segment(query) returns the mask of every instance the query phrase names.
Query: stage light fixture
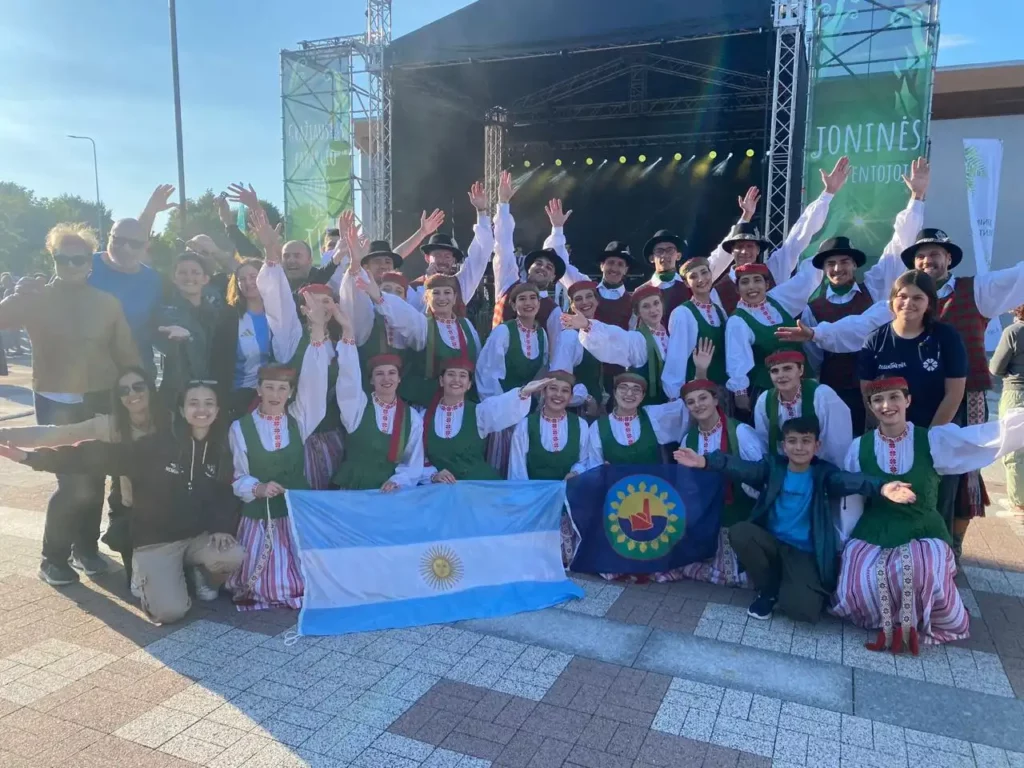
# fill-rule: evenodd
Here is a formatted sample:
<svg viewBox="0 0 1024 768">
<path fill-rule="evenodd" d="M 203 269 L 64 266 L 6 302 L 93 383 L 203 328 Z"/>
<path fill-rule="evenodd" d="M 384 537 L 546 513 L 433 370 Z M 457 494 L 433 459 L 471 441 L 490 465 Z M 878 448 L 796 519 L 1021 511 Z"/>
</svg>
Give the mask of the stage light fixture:
<svg viewBox="0 0 1024 768">
<path fill-rule="evenodd" d="M 555 164 L 557 167 L 561 167 L 562 165 L 562 161 L 561 159 L 557 159 L 555 160 Z"/>
<path fill-rule="evenodd" d="M 531 167 L 531 163 L 529 160 L 525 160 L 523 164 L 523 165 L 525 168 L 529 168 Z"/>
<path fill-rule="evenodd" d="M 718 157 L 718 152 L 713 150 L 709 153 L 708 157 L 713 160 Z"/>
<path fill-rule="evenodd" d="M 593 158 L 589 157 L 587 158 L 586 159 L 586 163 L 588 166 L 592 166 L 594 162 Z"/>
<path fill-rule="evenodd" d="M 755 157 L 755 150 L 753 149 L 748 149 L 746 152 L 746 157 L 751 158 Z"/>
<path fill-rule="evenodd" d="M 678 152 L 674 154 L 674 161 L 678 162 L 682 160 L 682 154 Z"/>
<path fill-rule="evenodd" d="M 624 156 L 620 156 L 619 158 L 619 162 L 620 164 L 624 164 L 627 162 L 627 158 Z"/>
<path fill-rule="evenodd" d="M 639 155 L 638 160 L 641 163 L 645 163 L 647 159 L 646 155 L 643 154 Z"/>
</svg>

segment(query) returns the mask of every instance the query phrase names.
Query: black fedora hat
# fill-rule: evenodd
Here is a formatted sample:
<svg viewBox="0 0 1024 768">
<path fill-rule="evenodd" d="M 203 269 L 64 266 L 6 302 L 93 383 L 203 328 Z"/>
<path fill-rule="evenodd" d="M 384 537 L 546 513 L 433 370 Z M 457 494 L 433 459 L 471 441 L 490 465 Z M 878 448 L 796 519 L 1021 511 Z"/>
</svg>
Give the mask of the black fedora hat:
<svg viewBox="0 0 1024 768">
<path fill-rule="evenodd" d="M 555 250 L 551 249 L 542 249 L 530 252 L 524 259 L 524 267 L 528 274 L 530 268 L 535 261 L 540 258 L 545 258 L 552 262 L 555 270 L 555 282 L 561 279 L 566 273 L 566 266 L 563 260 Z"/>
<path fill-rule="evenodd" d="M 911 270 L 915 268 L 914 263 L 916 254 L 921 247 L 930 244 L 939 245 L 950 253 L 951 259 L 950 269 L 955 268 L 962 261 L 963 253 L 962 249 L 950 240 L 949 236 L 942 229 L 932 228 L 925 228 L 918 233 L 915 243 L 902 252 L 901 258 L 905 266 Z"/>
<path fill-rule="evenodd" d="M 633 258 L 628 244 L 621 241 L 613 240 L 605 247 L 599 258 L 599 263 L 610 257 L 615 257 L 620 258 L 626 262 L 628 266 L 633 265 Z"/>
<path fill-rule="evenodd" d="M 770 248 L 771 244 L 762 237 L 757 225 L 751 222 L 740 221 L 732 227 L 728 235 L 723 241 L 721 246 L 724 251 L 731 254 L 735 243 L 743 241 L 757 242 L 763 252 Z"/>
<path fill-rule="evenodd" d="M 687 246 L 687 241 L 666 229 L 658 230 L 658 231 L 645 243 L 643 251 L 645 259 L 651 260 L 653 251 L 656 246 L 661 243 L 672 243 L 682 255 Z"/>
<path fill-rule="evenodd" d="M 866 256 L 863 252 L 852 247 L 849 238 L 840 236 L 824 240 L 819 246 L 818 250 L 812 259 L 813 266 L 818 269 L 822 269 L 826 259 L 832 256 L 848 256 L 853 260 L 858 268 L 862 267 L 866 261 Z"/>
<path fill-rule="evenodd" d="M 394 253 L 390 245 L 387 241 L 379 240 L 375 240 L 370 242 L 370 251 L 361 259 L 361 263 L 364 267 L 369 260 L 375 257 L 390 256 L 393 261 L 393 267 L 396 269 L 402 265 L 403 259 L 399 254 Z"/>
<path fill-rule="evenodd" d="M 446 250 L 452 252 L 459 261 L 465 260 L 465 254 L 458 246 L 454 238 L 450 235 L 438 232 L 432 235 L 426 243 L 420 249 L 423 254 L 427 255 L 434 251 L 441 250 Z"/>
</svg>

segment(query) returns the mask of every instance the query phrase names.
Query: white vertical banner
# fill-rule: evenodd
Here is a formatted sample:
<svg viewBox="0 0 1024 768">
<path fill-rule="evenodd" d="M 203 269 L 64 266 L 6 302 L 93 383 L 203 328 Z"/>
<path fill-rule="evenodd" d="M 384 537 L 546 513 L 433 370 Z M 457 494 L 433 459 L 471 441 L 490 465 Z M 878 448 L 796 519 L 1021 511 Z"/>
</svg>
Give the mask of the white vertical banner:
<svg viewBox="0 0 1024 768">
<path fill-rule="evenodd" d="M 985 275 L 991 270 L 993 244 L 999 193 L 1003 152 L 1003 142 L 999 139 L 964 139 L 965 178 L 977 275 Z M 986 332 L 986 350 L 994 350 L 1001 333 L 1001 324 L 998 318 L 993 318 Z"/>
</svg>

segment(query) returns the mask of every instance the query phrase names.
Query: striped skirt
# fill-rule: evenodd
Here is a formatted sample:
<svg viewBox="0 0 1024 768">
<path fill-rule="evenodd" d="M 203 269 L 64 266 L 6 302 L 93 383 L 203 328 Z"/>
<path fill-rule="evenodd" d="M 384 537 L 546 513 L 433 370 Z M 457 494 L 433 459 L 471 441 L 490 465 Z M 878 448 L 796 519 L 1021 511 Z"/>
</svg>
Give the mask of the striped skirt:
<svg viewBox="0 0 1024 768">
<path fill-rule="evenodd" d="M 515 426 L 493 433 L 487 436 L 486 457 L 487 463 L 496 469 L 502 479 L 507 478 L 511 443 Z"/>
<path fill-rule="evenodd" d="M 858 626 L 868 629 L 890 629 L 895 624 L 918 627 L 922 643 L 935 645 L 969 637 L 969 617 L 954 582 L 956 571 L 952 549 L 942 539 L 914 539 L 901 547 L 885 549 L 852 538 L 843 551 L 840 575 L 831 610 L 834 615 L 849 619 Z M 878 587 L 883 579 L 889 583 L 883 593 Z"/>
<path fill-rule="evenodd" d="M 306 478 L 312 490 L 324 490 L 328 489 L 331 479 L 343 460 L 344 454 L 342 436 L 339 429 L 310 435 L 304 443 Z"/>
<path fill-rule="evenodd" d="M 678 571 L 681 577 L 721 585 L 733 587 L 747 587 L 748 581 L 746 573 L 740 571 L 738 558 L 731 546 L 727 528 L 720 528 L 718 547 L 715 555 L 712 559 L 687 565 L 666 573 L 673 574 Z M 666 578 L 661 580 L 679 580 Z"/>
<path fill-rule="evenodd" d="M 301 608 L 304 585 L 297 551 L 293 543 L 288 518 L 280 518 L 269 521 L 242 517 L 239 524 L 237 539 L 245 553 L 245 560 L 241 568 L 230 576 L 225 585 L 232 594 L 238 611 L 261 610 L 278 607 Z"/>
</svg>

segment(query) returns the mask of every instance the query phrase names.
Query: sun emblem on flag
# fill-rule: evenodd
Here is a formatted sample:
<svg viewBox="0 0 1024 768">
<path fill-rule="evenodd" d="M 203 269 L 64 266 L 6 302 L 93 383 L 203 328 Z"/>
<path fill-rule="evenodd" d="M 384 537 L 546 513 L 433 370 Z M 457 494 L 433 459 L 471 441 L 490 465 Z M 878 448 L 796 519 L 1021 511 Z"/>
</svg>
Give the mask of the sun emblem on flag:
<svg viewBox="0 0 1024 768">
<path fill-rule="evenodd" d="M 684 504 L 677 491 L 671 485 L 656 477 L 644 475 L 634 475 L 623 479 L 611 487 L 606 495 L 605 508 L 605 530 L 611 545 L 619 555 L 630 559 L 651 560 L 666 556 L 683 535 L 685 528 Z"/>
<path fill-rule="evenodd" d="M 463 574 L 463 566 L 461 560 L 452 548 L 445 546 L 433 546 L 423 556 L 420 563 L 420 572 L 425 581 L 433 588 L 439 590 L 446 590 L 451 588 L 460 581 Z"/>
</svg>

